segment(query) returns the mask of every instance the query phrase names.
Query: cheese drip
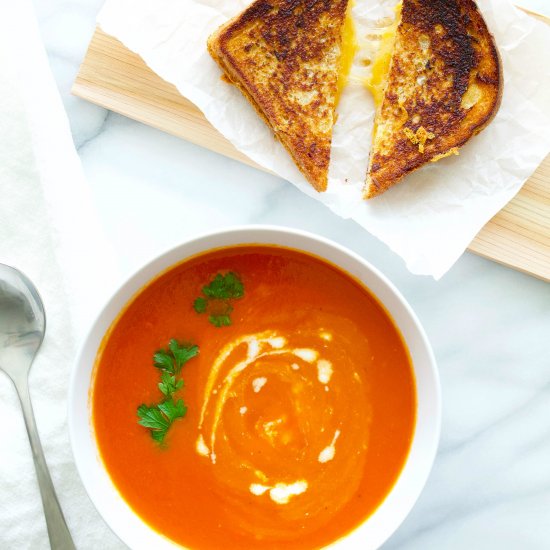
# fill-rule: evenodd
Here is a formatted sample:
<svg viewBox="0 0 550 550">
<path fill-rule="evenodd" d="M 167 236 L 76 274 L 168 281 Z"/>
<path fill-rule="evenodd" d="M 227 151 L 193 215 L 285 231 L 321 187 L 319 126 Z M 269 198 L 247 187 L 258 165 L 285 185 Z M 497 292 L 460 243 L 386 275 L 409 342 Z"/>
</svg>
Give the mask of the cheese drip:
<svg viewBox="0 0 550 550">
<path fill-rule="evenodd" d="M 371 75 L 366 79 L 365 84 L 372 94 L 377 109 L 379 108 L 383 100 L 389 73 L 396 36 L 397 29 L 401 15 L 401 1 L 395 8 L 396 15 L 393 22 L 384 31 L 381 36 L 379 45 L 374 59 L 372 65 Z"/>
<path fill-rule="evenodd" d="M 337 89 L 336 104 L 338 104 L 341 95 L 348 81 L 350 72 L 355 55 L 358 49 L 356 38 L 355 28 L 352 16 L 352 8 L 354 3 L 350 1 L 348 4 L 347 12 L 344 24 L 342 30 L 342 38 L 340 56 L 340 65 L 337 84 Z"/>
</svg>

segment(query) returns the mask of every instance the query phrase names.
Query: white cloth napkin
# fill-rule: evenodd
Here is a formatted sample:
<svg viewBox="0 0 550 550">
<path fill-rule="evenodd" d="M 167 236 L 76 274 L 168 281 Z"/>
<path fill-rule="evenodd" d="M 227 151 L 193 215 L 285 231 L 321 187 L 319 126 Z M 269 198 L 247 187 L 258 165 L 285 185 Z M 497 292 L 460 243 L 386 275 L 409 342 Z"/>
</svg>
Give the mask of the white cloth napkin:
<svg viewBox="0 0 550 550">
<path fill-rule="evenodd" d="M 86 495 L 75 468 L 68 438 L 66 401 L 69 374 L 75 354 L 76 342 L 88 324 L 90 315 L 96 313 L 97 304 L 118 279 L 117 269 L 108 245 L 103 241 L 91 211 L 81 167 L 72 142 L 68 122 L 47 62 L 29 0 L 20 0 L 11 3 L 0 19 L 0 262 L 19 268 L 34 281 L 43 299 L 47 314 L 47 330 L 44 342 L 31 371 L 30 390 L 44 451 L 65 516 L 78 548 L 123 548 L 121 544 L 102 521 Z M 49 546 L 44 517 L 29 444 L 15 391 L 8 378 L 0 373 L 0 549 L 47 550 Z"/>
</svg>

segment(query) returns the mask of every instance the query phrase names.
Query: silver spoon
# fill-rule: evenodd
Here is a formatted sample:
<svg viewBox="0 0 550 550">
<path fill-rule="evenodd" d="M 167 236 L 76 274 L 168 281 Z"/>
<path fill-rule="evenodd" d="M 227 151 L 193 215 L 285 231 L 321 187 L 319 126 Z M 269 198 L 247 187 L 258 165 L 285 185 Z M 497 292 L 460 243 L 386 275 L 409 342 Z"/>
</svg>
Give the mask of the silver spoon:
<svg viewBox="0 0 550 550">
<path fill-rule="evenodd" d="M 50 543 L 52 550 L 74 550 L 75 547 L 68 529 L 51 480 L 39 438 L 30 399 L 28 384 L 28 374 L 35 356 L 39 349 L 43 340 L 46 324 L 44 306 L 34 284 L 23 274 L 14 268 L 0 264 L 0 367 L 10 378 L 14 384 L 20 400 L 35 465 L 47 526 Z"/>
</svg>

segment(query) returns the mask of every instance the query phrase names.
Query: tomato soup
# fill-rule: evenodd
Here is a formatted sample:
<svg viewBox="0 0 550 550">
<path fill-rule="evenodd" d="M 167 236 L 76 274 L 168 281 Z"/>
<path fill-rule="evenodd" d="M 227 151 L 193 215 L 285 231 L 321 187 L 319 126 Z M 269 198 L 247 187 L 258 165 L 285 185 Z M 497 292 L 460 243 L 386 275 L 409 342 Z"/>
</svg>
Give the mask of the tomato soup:
<svg viewBox="0 0 550 550">
<path fill-rule="evenodd" d="M 338 268 L 309 254 L 274 246 L 257 245 L 218 249 L 190 259 L 167 270 L 142 289 L 124 309 L 106 334 L 95 366 L 92 396 L 92 420 L 101 457 L 115 486 L 132 509 L 155 530 L 185 547 L 201 549 L 301 549 L 322 547 L 347 534 L 372 514 L 390 491 L 406 460 L 415 427 L 416 397 L 414 376 L 407 348 L 388 313 L 363 285 Z M 185 362 L 178 373 L 171 375 L 176 361 Z"/>
</svg>

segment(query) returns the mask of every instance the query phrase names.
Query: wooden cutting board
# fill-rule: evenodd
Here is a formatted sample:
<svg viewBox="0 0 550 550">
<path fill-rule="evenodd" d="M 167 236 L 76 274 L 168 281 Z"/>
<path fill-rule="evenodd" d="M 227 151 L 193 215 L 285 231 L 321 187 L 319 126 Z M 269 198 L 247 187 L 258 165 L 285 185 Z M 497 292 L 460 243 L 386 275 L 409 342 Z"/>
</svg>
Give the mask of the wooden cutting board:
<svg viewBox="0 0 550 550">
<path fill-rule="evenodd" d="M 204 117 L 198 108 L 179 94 L 174 86 L 166 82 L 148 68 L 138 55 L 130 51 L 118 40 L 96 29 L 72 89 L 72 93 L 96 104 L 250 165 L 262 169 L 247 157 L 235 149 Z M 550 282 L 550 154 L 526 183 L 516 197 L 483 228 L 469 246 L 469 250 L 487 258 Z"/>
</svg>

